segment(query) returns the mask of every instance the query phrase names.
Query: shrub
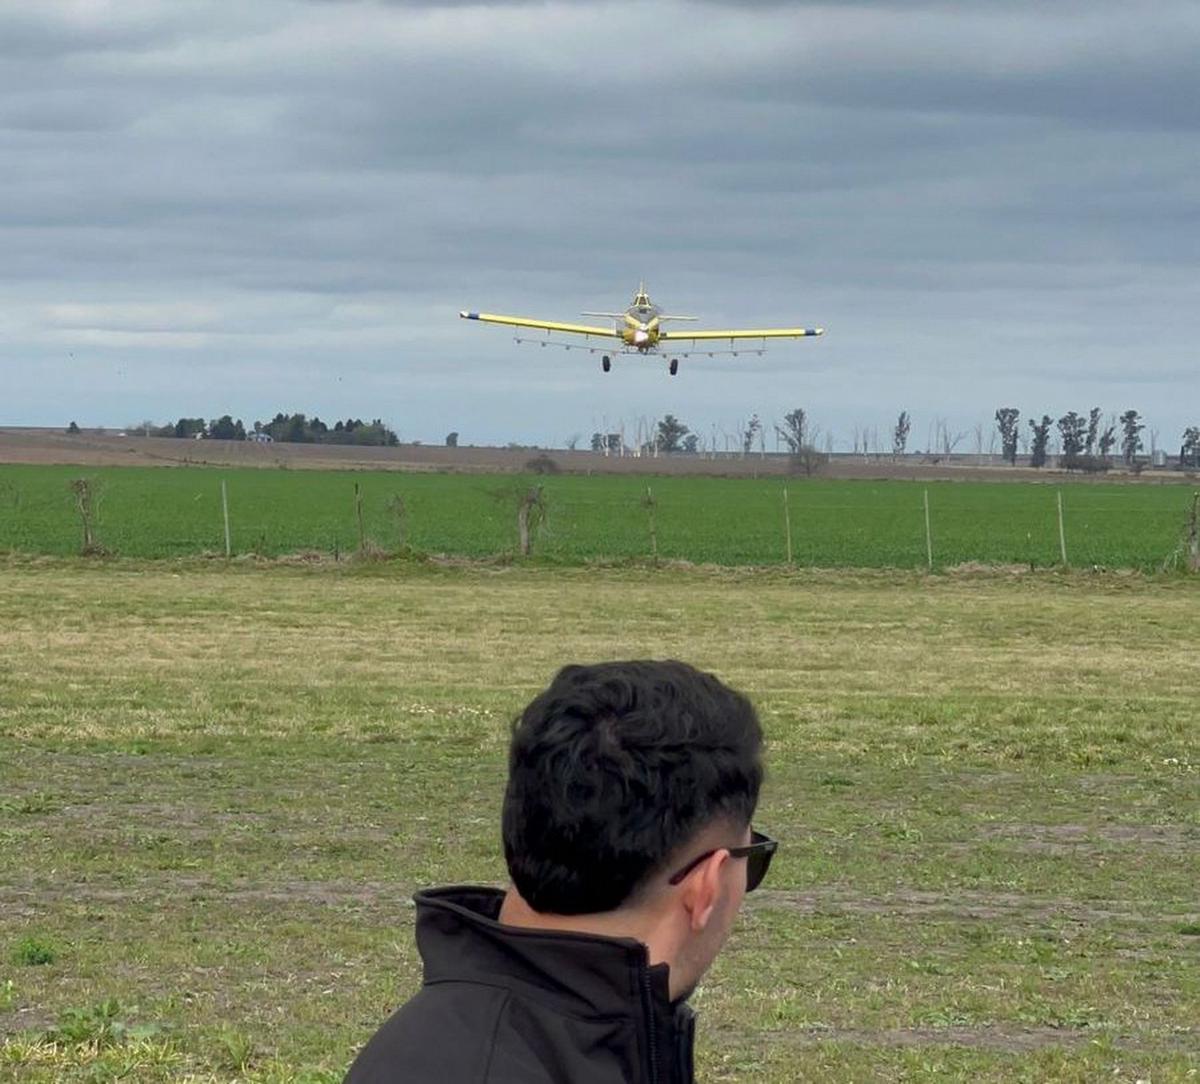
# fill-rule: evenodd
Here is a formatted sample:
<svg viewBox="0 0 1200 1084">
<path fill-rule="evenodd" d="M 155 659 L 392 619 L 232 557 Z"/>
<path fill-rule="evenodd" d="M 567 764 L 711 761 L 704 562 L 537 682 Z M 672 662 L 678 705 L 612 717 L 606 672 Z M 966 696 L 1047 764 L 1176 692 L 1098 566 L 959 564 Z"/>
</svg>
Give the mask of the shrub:
<svg viewBox="0 0 1200 1084">
<path fill-rule="evenodd" d="M 792 474 L 802 474 L 809 476 L 817 473 L 825 467 L 829 460 L 829 456 L 810 445 L 805 445 L 789 456 L 789 469 Z"/>
<path fill-rule="evenodd" d="M 54 963 L 58 955 L 58 951 L 55 945 L 46 939 L 33 936 L 23 938 L 16 943 L 13 954 L 14 961 L 20 965 L 29 966 L 40 966 Z"/>
<path fill-rule="evenodd" d="M 1101 473 L 1109 471 L 1112 465 L 1108 456 L 1102 456 L 1083 454 L 1075 454 L 1067 456 L 1061 456 L 1060 463 L 1067 471 L 1078 470 L 1087 473 Z"/>
</svg>

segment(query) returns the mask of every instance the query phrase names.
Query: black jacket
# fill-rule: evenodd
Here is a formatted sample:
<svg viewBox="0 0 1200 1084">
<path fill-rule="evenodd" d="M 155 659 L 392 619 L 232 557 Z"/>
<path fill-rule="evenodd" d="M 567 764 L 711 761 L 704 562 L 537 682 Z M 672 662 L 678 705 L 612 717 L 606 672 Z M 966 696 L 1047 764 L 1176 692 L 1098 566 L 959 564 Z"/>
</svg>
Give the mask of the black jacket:
<svg viewBox="0 0 1200 1084">
<path fill-rule="evenodd" d="M 520 929 L 498 923 L 503 892 L 484 888 L 443 888 L 417 894 L 416 940 L 426 968 L 423 989 L 385 1022 L 359 1054 L 346 1077 L 346 1084 L 673 1084 L 692 1084 L 694 1017 L 687 1005 L 668 1002 L 667 965 L 649 965 L 646 947 L 636 940 Z"/>
</svg>

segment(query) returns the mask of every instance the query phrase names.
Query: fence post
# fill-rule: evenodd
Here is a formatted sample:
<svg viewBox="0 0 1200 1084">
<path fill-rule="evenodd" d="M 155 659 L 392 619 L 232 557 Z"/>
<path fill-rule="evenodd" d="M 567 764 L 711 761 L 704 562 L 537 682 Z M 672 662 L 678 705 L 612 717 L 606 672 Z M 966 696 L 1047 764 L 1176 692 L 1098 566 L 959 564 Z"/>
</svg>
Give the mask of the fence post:
<svg viewBox="0 0 1200 1084">
<path fill-rule="evenodd" d="M 356 513 L 359 541 L 359 555 L 366 553 L 366 541 L 363 514 L 362 495 L 359 483 L 355 482 L 354 487 Z"/>
<path fill-rule="evenodd" d="M 1200 491 L 1194 492 L 1188 526 L 1189 569 L 1193 572 L 1200 572 Z"/>
<path fill-rule="evenodd" d="M 1064 567 L 1068 566 L 1068 560 L 1065 539 L 1064 514 L 1063 509 L 1062 494 L 1061 489 L 1057 491 L 1057 510 L 1061 560 Z"/>
<path fill-rule="evenodd" d="M 221 481 L 221 491 L 224 531 L 225 553 L 226 559 L 231 558 L 231 534 L 226 482 L 224 478 Z"/>
<path fill-rule="evenodd" d="M 927 559 L 927 567 L 930 572 L 933 568 L 932 541 L 929 496 L 927 487 L 924 491 L 924 513 Z"/>
<path fill-rule="evenodd" d="M 519 547 L 521 554 L 527 556 L 531 551 L 533 537 L 545 512 L 545 504 L 542 484 L 532 488 L 518 501 L 517 520 Z"/>
<path fill-rule="evenodd" d="M 792 534 L 791 530 L 789 498 L 787 485 L 783 486 L 783 497 L 786 543 L 787 566 L 792 566 L 793 562 Z"/>
<path fill-rule="evenodd" d="M 91 479 L 79 478 L 68 483 L 76 499 L 77 510 L 81 518 L 82 530 L 82 538 L 81 555 L 90 556 L 98 552 L 93 531 L 95 508 L 95 492 Z"/>
<path fill-rule="evenodd" d="M 656 508 L 656 502 L 650 486 L 647 484 L 644 504 L 648 512 L 649 530 L 653 562 L 656 566 L 658 562 L 658 550 L 655 512 Z"/>
</svg>

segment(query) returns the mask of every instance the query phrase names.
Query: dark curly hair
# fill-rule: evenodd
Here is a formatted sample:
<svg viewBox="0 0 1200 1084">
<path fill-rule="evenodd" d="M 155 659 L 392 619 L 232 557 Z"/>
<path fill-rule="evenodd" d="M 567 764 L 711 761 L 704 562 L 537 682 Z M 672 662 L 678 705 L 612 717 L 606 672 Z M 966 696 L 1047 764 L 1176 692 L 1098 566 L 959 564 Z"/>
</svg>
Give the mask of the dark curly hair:
<svg viewBox="0 0 1200 1084">
<path fill-rule="evenodd" d="M 570 914 L 595 913 L 617 909 L 683 843 L 719 816 L 747 826 L 756 806 L 763 775 L 761 759 L 762 731 L 751 701 L 713 676 L 679 661 L 629 661 L 563 667 L 546 690 L 533 700 L 514 724 L 502 821 L 505 856 L 514 885 L 528 904 L 541 913 Z"/>
</svg>

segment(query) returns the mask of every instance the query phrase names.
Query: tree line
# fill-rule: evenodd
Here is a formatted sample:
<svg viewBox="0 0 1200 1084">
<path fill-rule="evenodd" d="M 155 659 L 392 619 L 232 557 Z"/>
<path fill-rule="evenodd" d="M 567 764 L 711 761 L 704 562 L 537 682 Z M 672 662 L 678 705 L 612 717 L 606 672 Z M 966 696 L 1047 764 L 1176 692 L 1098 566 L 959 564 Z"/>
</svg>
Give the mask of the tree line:
<svg viewBox="0 0 1200 1084">
<path fill-rule="evenodd" d="M 997 438 L 1002 458 L 1015 466 L 1019 451 L 1028 454 L 1031 467 L 1040 468 L 1047 464 L 1055 437 L 1059 465 L 1067 470 L 1106 471 L 1114 464 L 1114 451 L 1119 448 L 1120 459 L 1128 468 L 1139 469 L 1145 425 L 1139 412 L 1131 409 L 1102 421 L 1102 410 L 1095 406 L 1084 415 L 1072 410 L 1055 420 L 1050 414 L 1026 419 L 1027 434 L 1017 408 L 1004 406 L 996 409 L 992 449 Z M 392 446 L 399 444 L 398 435 L 378 418 L 337 420 L 332 427 L 317 417 L 279 412 L 270 421 L 255 421 L 250 428 L 228 414 L 212 420 L 184 417 L 163 426 L 147 421 L 127 428 L 153 436 L 186 439 L 255 440 L 267 442 Z M 630 449 L 622 432 L 592 433 L 591 450 L 608 454 L 700 454 L 706 450 L 702 437 L 672 414 L 667 414 Z M 773 424 L 777 448 L 781 445 L 805 473 L 813 473 L 833 452 L 833 437 L 812 424 L 804 408 L 798 407 L 784 415 L 783 425 Z M 726 453 L 732 445 L 744 455 L 766 450 L 767 430 L 757 413 L 726 436 Z M 940 418 L 931 429 L 925 455 L 952 455 L 967 433 L 952 433 Z M 1180 439 L 1179 466 L 1186 469 L 1200 468 L 1200 425 L 1186 427 Z M 891 432 L 893 457 L 906 455 L 913 420 L 907 411 L 901 411 Z M 880 455 L 878 429 L 855 428 L 854 451 L 868 454 L 869 441 Z M 984 425 L 975 426 L 976 453 L 983 453 Z M 457 446 L 459 434 L 456 430 L 445 437 L 447 446 Z M 79 433 L 78 425 L 71 421 L 67 432 Z M 716 451 L 715 434 L 709 451 Z M 573 450 L 577 438 L 567 444 Z"/>
<path fill-rule="evenodd" d="M 304 413 L 286 414 L 280 411 L 270 421 L 255 421 L 249 429 L 241 419 L 234 420 L 229 414 L 207 421 L 201 417 L 181 417 L 176 422 L 159 425 L 147 421 L 127 428 L 153 436 L 182 439 L 255 440 L 266 442 L 332 444 L 368 446 L 393 446 L 399 443 L 397 434 L 381 420 L 376 418 L 368 422 L 354 418 L 336 421 L 331 427 L 317 416 L 310 418 Z M 78 432 L 78 426 L 72 421 L 67 432 Z"/>
<path fill-rule="evenodd" d="M 1102 424 L 1102 409 L 1093 406 L 1086 416 L 1072 410 L 1055 420 L 1048 414 L 1026 420 L 1030 430 L 1029 450 L 1030 465 L 1038 469 L 1046 465 L 1052 432 L 1057 431 L 1059 464 L 1067 470 L 1102 471 L 1112 466 L 1114 450 L 1119 448 L 1121 462 L 1132 469 L 1140 466 L 1139 453 L 1146 449 L 1142 434 L 1146 427 L 1138 410 L 1130 409 Z M 1000 438 L 1003 458 L 1015 465 L 1019 436 L 1019 413 L 1015 408 L 1004 407 L 996 410 L 995 419 Z M 1200 467 L 1200 426 L 1189 426 L 1182 433 L 1179 457 L 1180 467 Z"/>
<path fill-rule="evenodd" d="M 810 422 L 805 409 L 798 407 L 784 415 L 784 425 L 773 425 L 777 442 L 784 445 L 796 468 L 810 474 L 829 459 L 829 451 L 822 452 L 816 447 L 820 432 Z M 636 451 L 642 455 L 676 454 L 697 455 L 703 451 L 700 436 L 672 414 L 666 414 L 644 440 L 640 440 Z M 734 438 L 744 457 L 757 450 L 765 453 L 766 430 L 761 419 L 756 414 L 740 425 Z M 604 433 L 597 431 L 591 437 L 591 450 L 609 455 L 629 452 L 622 432 Z M 576 444 L 573 438 L 568 446 L 573 450 Z"/>
<path fill-rule="evenodd" d="M 1028 433 L 1022 428 L 1020 411 L 1013 407 L 999 407 L 994 414 L 996 429 L 992 449 L 998 436 L 1002 458 L 1014 466 L 1020 450 L 1028 455 L 1031 467 L 1040 468 L 1047 464 L 1055 437 L 1059 466 L 1068 470 L 1105 471 L 1113 465 L 1115 451 L 1126 466 L 1137 470 L 1142 464 L 1138 454 L 1146 449 L 1142 434 L 1146 428 L 1139 411 L 1132 409 L 1104 420 L 1101 408 L 1093 407 L 1085 415 L 1073 410 L 1056 419 L 1047 414 L 1027 419 Z M 699 454 L 703 449 L 700 436 L 672 414 L 666 414 L 634 449 L 627 447 L 622 432 L 592 433 L 591 450 L 611 454 L 633 451 L 643 455 L 672 454 Z M 832 435 L 824 435 L 824 451 L 818 451 L 821 434 L 811 423 L 805 409 L 797 407 L 784 416 L 784 424 L 772 426 L 778 443 L 810 473 L 833 452 Z M 766 429 L 757 414 L 740 424 L 732 440 L 743 455 L 766 450 Z M 941 419 L 931 429 L 926 455 L 952 455 L 967 432 L 952 433 Z M 1182 433 L 1178 464 L 1184 468 L 1200 468 L 1200 426 L 1189 426 Z M 912 424 L 911 414 L 901 411 L 891 432 L 892 456 L 906 455 Z M 876 454 L 880 454 L 878 430 L 855 428 L 854 451 L 867 454 L 872 440 Z M 976 427 L 977 454 L 983 452 L 985 426 Z M 728 453 L 731 434 L 725 434 Z"/>
</svg>

